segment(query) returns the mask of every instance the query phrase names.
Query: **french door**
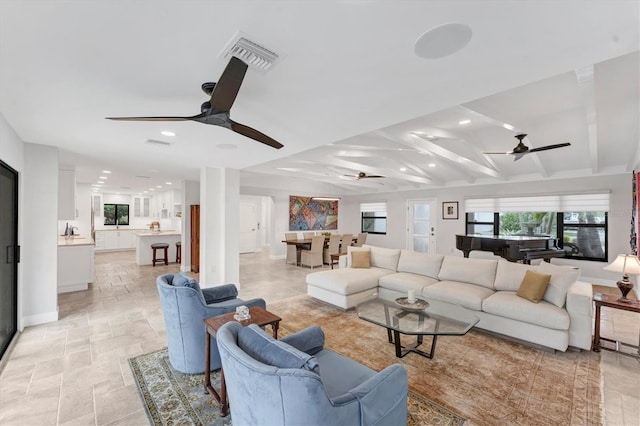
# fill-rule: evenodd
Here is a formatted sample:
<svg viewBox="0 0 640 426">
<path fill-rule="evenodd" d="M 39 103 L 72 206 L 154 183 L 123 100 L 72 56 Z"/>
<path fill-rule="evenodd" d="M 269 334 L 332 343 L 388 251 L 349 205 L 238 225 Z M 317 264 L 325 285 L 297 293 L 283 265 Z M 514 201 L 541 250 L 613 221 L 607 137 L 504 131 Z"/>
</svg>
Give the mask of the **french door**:
<svg viewBox="0 0 640 426">
<path fill-rule="evenodd" d="M 18 173 L 0 160 L 0 358 L 2 358 L 17 330 L 17 283 L 17 278 L 19 257 L 18 236 Z"/>
<path fill-rule="evenodd" d="M 435 199 L 425 199 L 423 200 L 408 200 L 407 205 L 407 239 L 406 248 L 417 252 L 436 253 L 436 208 L 437 204 Z"/>
</svg>

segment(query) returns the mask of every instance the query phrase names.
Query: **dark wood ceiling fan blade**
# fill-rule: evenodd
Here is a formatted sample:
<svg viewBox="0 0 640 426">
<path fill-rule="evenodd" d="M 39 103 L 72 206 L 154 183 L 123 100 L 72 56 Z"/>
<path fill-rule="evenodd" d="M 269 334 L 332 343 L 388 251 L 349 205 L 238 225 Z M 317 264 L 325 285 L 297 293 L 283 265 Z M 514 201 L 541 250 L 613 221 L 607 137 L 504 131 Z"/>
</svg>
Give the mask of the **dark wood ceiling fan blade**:
<svg viewBox="0 0 640 426">
<path fill-rule="evenodd" d="M 242 83 L 248 67 L 243 61 L 232 56 L 230 60 L 213 90 L 210 101 L 211 105 L 211 113 L 226 111 L 230 110 L 236 98 Z"/>
<path fill-rule="evenodd" d="M 279 149 L 283 147 L 283 145 L 270 137 L 252 128 L 233 121 L 229 120 L 231 126 L 231 130 L 238 133 L 262 143 L 270 146 L 274 148 Z"/>
<path fill-rule="evenodd" d="M 196 116 L 194 117 L 106 117 L 106 119 L 120 121 L 182 121 L 195 120 Z"/>
<path fill-rule="evenodd" d="M 385 178 L 385 176 L 377 175 L 367 175 L 362 178 Z"/>
<path fill-rule="evenodd" d="M 544 146 L 536 148 L 530 149 L 529 152 L 537 152 L 542 151 L 559 148 L 569 146 L 572 144 L 568 143 L 555 144 L 553 145 Z"/>
</svg>

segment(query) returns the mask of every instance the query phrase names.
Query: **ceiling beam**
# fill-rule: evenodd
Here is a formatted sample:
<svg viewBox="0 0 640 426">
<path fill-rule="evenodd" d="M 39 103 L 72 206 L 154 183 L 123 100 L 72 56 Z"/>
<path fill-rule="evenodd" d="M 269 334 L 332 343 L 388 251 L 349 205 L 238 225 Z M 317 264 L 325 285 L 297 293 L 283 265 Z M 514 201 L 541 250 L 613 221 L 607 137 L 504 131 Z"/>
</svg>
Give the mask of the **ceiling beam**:
<svg viewBox="0 0 640 426">
<path fill-rule="evenodd" d="M 587 126 L 587 133 L 589 149 L 591 170 L 594 174 L 598 173 L 599 167 L 598 161 L 597 128 L 597 118 L 595 94 L 595 90 L 594 65 L 582 68 L 575 71 L 581 102 L 585 110 Z"/>
</svg>

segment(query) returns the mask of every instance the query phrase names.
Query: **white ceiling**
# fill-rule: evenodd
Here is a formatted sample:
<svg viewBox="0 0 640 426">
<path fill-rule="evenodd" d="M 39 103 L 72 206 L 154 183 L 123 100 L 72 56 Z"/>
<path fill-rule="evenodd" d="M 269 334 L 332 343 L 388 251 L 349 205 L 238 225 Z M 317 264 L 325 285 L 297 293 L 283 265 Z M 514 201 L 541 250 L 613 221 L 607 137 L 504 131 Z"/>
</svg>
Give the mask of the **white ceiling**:
<svg viewBox="0 0 640 426">
<path fill-rule="evenodd" d="M 103 170 L 111 169 L 104 191 L 141 191 L 168 181 L 198 178 L 200 167 L 226 167 L 242 169 L 243 183 L 273 184 L 277 176 L 323 182 L 336 194 L 344 194 L 627 172 L 637 164 L 639 153 L 639 1 L 368 1 L 139 1 L 133 2 L 0 0 L 0 111 L 24 141 L 61 147 L 61 162 L 76 166 L 78 183 L 95 183 Z M 282 57 L 267 74 L 250 68 L 230 114 L 234 120 L 256 128 L 286 145 L 278 151 L 221 128 L 192 122 L 111 122 L 104 116 L 195 115 L 207 97 L 200 90 L 201 82 L 216 81 L 228 61 L 219 54 L 238 30 Z M 468 45 L 458 52 L 442 59 L 422 59 L 412 52 L 416 39 L 430 28 L 449 22 L 467 24 L 474 33 Z M 516 145 L 515 135 L 519 130 L 529 134 L 525 144 L 535 147 L 569 141 L 570 147 L 528 155 L 515 163 L 511 156 L 484 156 L 481 151 L 508 151 Z M 353 180 L 342 177 L 361 171 L 384 175 L 386 179 Z M 149 139 L 167 141 L 172 145 L 162 148 L 144 143 Z M 175 131 L 176 137 L 161 136 L 162 129 Z M 472 120 L 465 126 L 457 124 L 464 119 Z M 222 149 L 232 143 L 237 149 Z"/>
</svg>

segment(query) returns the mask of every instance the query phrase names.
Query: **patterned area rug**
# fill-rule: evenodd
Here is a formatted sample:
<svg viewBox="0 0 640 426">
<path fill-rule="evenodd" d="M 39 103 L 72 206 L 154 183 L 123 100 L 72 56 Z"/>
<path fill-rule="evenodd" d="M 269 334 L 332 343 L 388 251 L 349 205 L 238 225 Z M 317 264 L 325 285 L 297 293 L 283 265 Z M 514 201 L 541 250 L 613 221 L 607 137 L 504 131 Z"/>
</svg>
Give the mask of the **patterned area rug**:
<svg viewBox="0 0 640 426">
<path fill-rule="evenodd" d="M 174 370 L 168 360 L 167 349 L 138 356 L 129 360 L 138 388 L 152 425 L 209 425 L 220 426 L 233 424 L 230 416 L 221 419 L 217 403 L 209 396 L 204 394 L 204 374 L 192 375 L 187 375 Z M 413 426 L 424 425 L 454 426 L 463 424 L 465 420 L 456 414 L 411 391 L 408 400 L 409 419 L 408 424 Z M 212 376 L 213 386 L 219 390 L 219 375 L 216 371 Z"/>
</svg>

